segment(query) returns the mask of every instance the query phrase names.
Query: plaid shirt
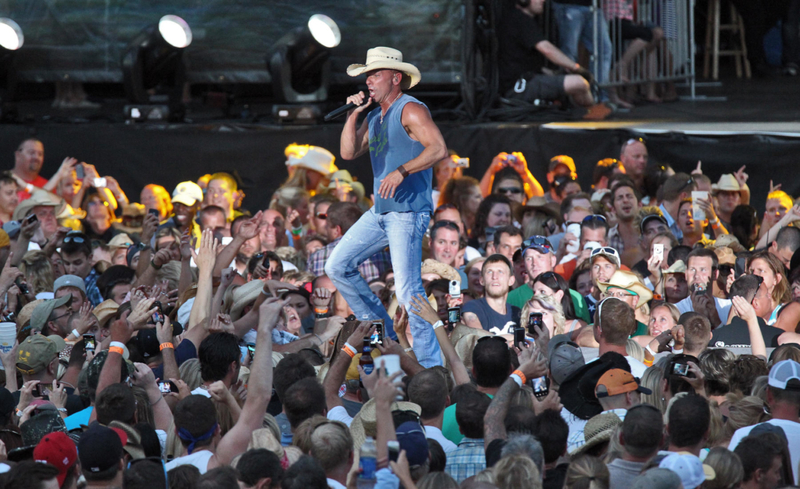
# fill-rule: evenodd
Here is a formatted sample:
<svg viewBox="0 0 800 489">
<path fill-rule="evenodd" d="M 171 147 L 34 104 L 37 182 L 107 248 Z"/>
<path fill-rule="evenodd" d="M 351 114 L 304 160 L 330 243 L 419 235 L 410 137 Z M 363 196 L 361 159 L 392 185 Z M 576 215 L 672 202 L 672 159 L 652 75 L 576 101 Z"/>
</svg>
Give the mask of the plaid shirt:
<svg viewBox="0 0 800 489">
<path fill-rule="evenodd" d="M 621 256 L 624 250 L 624 242 L 619 232 L 619 223 L 609 230 L 608 235 L 607 241 L 609 246 L 616 249 Z"/>
<path fill-rule="evenodd" d="M 631 0 L 603 0 L 603 10 L 606 20 L 610 21 L 615 18 L 633 20 L 633 6 Z"/>
<path fill-rule="evenodd" d="M 97 285 L 97 280 L 99 275 L 93 267 L 88 276 L 84 280 L 86 290 L 86 294 L 87 298 L 91 303 L 93 307 L 97 307 L 104 300 L 101 294 Z"/>
<path fill-rule="evenodd" d="M 473 439 L 464 437 L 458 445 L 457 449 L 447 455 L 447 461 L 445 471 L 459 483 L 470 477 L 475 475 L 486 468 L 486 458 L 483 439 Z"/>
<path fill-rule="evenodd" d="M 369 258 L 359 265 L 358 268 L 361 274 L 367 282 L 377 279 L 388 267 L 391 262 L 390 255 L 387 251 L 380 251 Z M 327 245 L 323 248 L 312 253 L 307 260 L 307 270 L 316 276 L 320 276 L 324 274 L 324 267 L 327 260 L 335 247 L 341 239 L 340 237 Z"/>
</svg>

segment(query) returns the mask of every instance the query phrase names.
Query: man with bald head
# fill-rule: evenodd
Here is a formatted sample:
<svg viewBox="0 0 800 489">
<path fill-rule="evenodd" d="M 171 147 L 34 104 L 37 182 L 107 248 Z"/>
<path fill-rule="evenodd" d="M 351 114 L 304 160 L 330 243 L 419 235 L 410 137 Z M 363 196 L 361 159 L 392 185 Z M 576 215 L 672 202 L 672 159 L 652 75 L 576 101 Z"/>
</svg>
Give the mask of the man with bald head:
<svg viewBox="0 0 800 489">
<path fill-rule="evenodd" d="M 641 138 L 627 140 L 622 146 L 619 160 L 622 162 L 627 174 L 636 184 L 641 193 L 644 189 L 644 176 L 649 157 L 647 148 L 644 142 Z"/>
<path fill-rule="evenodd" d="M 36 139 L 31 138 L 23 140 L 15 152 L 15 163 L 13 173 L 32 187 L 20 188 L 19 193 L 19 201 L 30 198 L 32 188 L 33 187 L 43 188 L 49 181 L 39 175 L 44 161 L 44 150 L 43 143 Z"/>
</svg>

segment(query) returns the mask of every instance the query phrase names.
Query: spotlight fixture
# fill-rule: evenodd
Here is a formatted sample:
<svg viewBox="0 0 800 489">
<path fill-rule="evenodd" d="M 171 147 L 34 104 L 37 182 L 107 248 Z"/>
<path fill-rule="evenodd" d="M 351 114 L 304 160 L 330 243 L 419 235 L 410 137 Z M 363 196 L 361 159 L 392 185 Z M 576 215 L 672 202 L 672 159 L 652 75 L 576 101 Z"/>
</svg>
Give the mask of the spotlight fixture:
<svg viewBox="0 0 800 489">
<path fill-rule="evenodd" d="M 327 100 L 330 72 L 330 51 L 341 43 L 341 33 L 336 23 L 328 15 L 316 14 L 311 16 L 305 26 L 299 27 L 286 34 L 276 42 L 268 56 L 268 69 L 271 75 L 274 96 L 281 101 L 290 103 L 321 102 Z"/>
<path fill-rule="evenodd" d="M 7 120 L 14 119 L 16 115 L 16 107 L 9 102 L 13 100 L 17 82 L 16 67 L 17 51 L 24 45 L 24 38 L 22 30 L 18 24 L 13 20 L 8 18 L 0 18 L 0 119 Z"/>
<path fill-rule="evenodd" d="M 122 60 L 123 79 L 127 98 L 132 105 L 126 109 L 126 118 L 131 112 L 149 113 L 148 105 L 157 104 L 160 112 L 163 105 L 168 105 L 169 111 L 165 118 L 172 120 L 182 120 L 185 109 L 182 102 L 183 88 L 185 80 L 186 64 L 183 50 L 192 43 L 192 32 L 187 22 L 175 15 L 165 15 L 157 23 L 147 27 L 133 39 L 124 52 Z M 138 108 L 132 112 L 131 108 Z"/>
</svg>

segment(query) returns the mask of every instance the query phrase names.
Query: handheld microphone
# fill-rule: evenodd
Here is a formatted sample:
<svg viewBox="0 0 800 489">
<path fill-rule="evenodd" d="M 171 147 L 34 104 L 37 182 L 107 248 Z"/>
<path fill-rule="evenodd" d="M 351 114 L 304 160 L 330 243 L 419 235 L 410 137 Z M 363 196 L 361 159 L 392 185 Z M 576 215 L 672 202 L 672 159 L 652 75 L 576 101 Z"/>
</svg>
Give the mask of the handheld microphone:
<svg viewBox="0 0 800 489">
<path fill-rule="evenodd" d="M 359 107 L 359 105 L 353 103 L 349 103 L 340 107 L 329 113 L 324 117 L 324 121 L 327 122 L 337 118 L 354 108 Z"/>
</svg>

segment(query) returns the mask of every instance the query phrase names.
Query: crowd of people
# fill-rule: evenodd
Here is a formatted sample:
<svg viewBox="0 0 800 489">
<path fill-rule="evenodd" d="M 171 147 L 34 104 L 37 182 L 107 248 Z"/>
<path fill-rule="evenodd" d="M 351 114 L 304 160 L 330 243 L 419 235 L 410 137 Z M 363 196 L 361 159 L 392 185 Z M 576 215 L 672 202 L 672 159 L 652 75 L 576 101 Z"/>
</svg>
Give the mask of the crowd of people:
<svg viewBox="0 0 800 489">
<path fill-rule="evenodd" d="M 732 174 L 705 176 L 699 163 L 691 175 L 648 160 L 646 141 L 633 138 L 594 167 L 591 188 L 582 188 L 571 156 L 554 155 L 540 184 L 521 152 L 497 154 L 480 180 L 462 174 L 461 157 L 452 151 L 433 166 L 431 224 L 422 231 L 420 273 L 424 290 L 401 299 L 402 272 L 391 267 L 408 249 L 379 249 L 354 269 L 338 263 L 351 229 L 372 208 L 374 196 L 322 147 L 294 144 L 285 149 L 287 176 L 266 209 L 249 209 L 238 176 L 220 172 L 180 183 L 171 191 L 155 183 L 142 188 L 136 203 L 100 168 L 68 156 L 49 181 L 41 175 L 44 143 L 29 138 L 18 145 L 13 168 L 0 176 L 0 361 L 0 488 L 168 488 L 173 489 L 398 487 L 413 488 L 771 488 L 796 486 L 800 474 L 800 301 L 800 207 L 778 187 L 770 189 L 762 214 L 752 206 L 745 167 Z M 343 289 L 343 277 L 365 284 L 388 321 L 362 314 Z"/>
</svg>

